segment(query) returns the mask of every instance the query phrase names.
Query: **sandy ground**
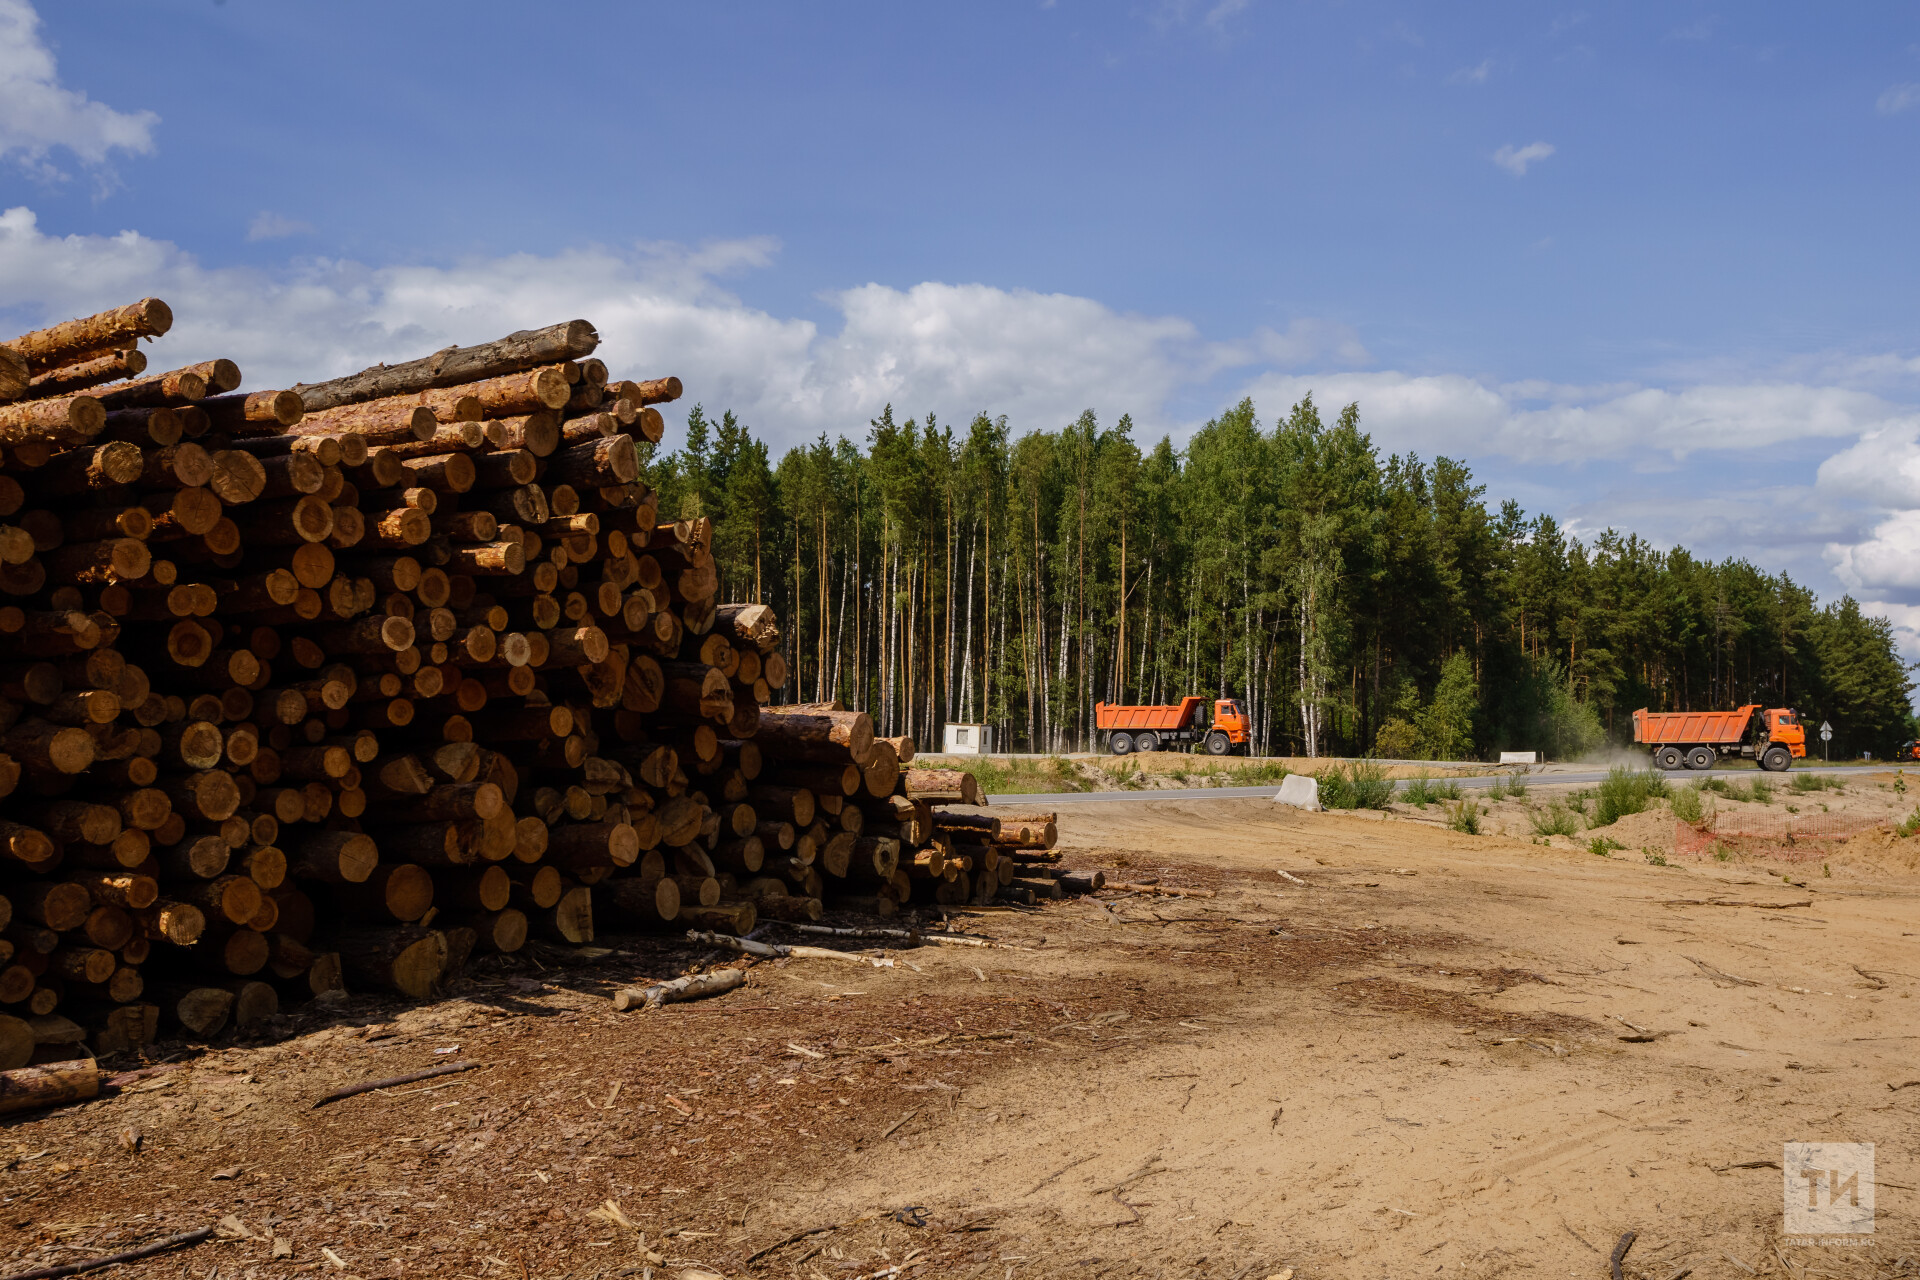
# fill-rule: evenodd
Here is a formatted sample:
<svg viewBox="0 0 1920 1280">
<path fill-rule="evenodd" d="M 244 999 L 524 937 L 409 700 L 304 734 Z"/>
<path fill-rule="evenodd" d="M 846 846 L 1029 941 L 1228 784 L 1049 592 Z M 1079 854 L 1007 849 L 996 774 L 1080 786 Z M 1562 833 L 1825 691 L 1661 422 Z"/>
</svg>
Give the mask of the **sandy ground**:
<svg viewBox="0 0 1920 1280">
<path fill-rule="evenodd" d="M 1646 859 L 1446 830 L 1433 816 L 1304 815 L 1266 802 L 1179 798 L 1060 810 L 1071 863 L 1216 892 L 1210 899 L 1116 894 L 970 916 L 957 926 L 1008 945 L 892 951 L 893 967 L 790 960 L 757 966 L 745 991 L 649 1014 L 614 1014 L 612 985 L 718 958 L 683 941 L 616 939 L 602 956 L 553 950 L 484 966 L 440 1004 L 410 1009 L 369 997 L 287 1018 L 263 1042 L 160 1050 L 190 1065 L 103 1100 L 10 1123 L 0 1138 L 0 1245 L 12 1273 L 227 1219 L 226 1238 L 118 1273 L 157 1276 L 728 1276 L 1207 1277 L 1602 1276 L 1616 1239 L 1637 1231 L 1624 1273 L 1652 1278 L 1920 1274 L 1915 1107 L 1920 1097 L 1916 889 L 1908 846 L 1883 831 L 1810 873 L 1807 861 Z M 1861 1247 L 1796 1244 L 1782 1237 L 1782 1143 L 1876 1142 L 1877 1230 Z M 481 1070 L 313 1109 L 313 1100 L 343 1083 L 421 1069 L 457 1055 Z"/>
</svg>

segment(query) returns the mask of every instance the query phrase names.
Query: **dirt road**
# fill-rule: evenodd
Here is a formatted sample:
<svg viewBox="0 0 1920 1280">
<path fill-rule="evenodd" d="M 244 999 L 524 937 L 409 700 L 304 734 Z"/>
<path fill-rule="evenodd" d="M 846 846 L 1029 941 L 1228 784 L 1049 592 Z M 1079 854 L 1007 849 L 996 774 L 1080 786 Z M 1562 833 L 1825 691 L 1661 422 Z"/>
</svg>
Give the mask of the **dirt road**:
<svg viewBox="0 0 1920 1280">
<path fill-rule="evenodd" d="M 1139 805 L 1061 808 L 1070 860 L 1120 877 L 1214 890 L 1216 897 L 1116 895 L 975 916 L 962 926 L 1010 945 L 896 951 L 892 968 L 791 960 L 756 966 L 747 990 L 701 1004 L 619 1016 L 605 999 L 612 984 L 716 958 L 684 944 L 627 940 L 587 967 L 557 968 L 557 951 L 483 972 L 441 1004 L 408 1010 L 365 997 L 288 1021 L 273 1043 L 217 1049 L 116 1098 L 14 1123 L 0 1140 L 0 1246 L 24 1269 L 223 1219 L 230 1238 L 132 1269 L 132 1274 L 542 1277 L 619 1275 L 912 1276 L 1383 1276 L 1604 1275 L 1615 1241 L 1635 1230 L 1626 1275 L 1903 1275 L 1919 1253 L 1915 1113 L 1920 1081 L 1916 888 L 1903 840 L 1855 853 L 1828 878 L 1759 863 L 1705 861 L 1664 867 L 1407 821 L 1295 812 L 1261 801 L 1172 796 Z M 1877 1231 L 1864 1247 L 1794 1245 L 1781 1238 L 1783 1142 L 1876 1142 Z M 311 1101 L 342 1083 L 432 1066 L 456 1052 L 483 1070 L 312 1110 Z"/>
</svg>

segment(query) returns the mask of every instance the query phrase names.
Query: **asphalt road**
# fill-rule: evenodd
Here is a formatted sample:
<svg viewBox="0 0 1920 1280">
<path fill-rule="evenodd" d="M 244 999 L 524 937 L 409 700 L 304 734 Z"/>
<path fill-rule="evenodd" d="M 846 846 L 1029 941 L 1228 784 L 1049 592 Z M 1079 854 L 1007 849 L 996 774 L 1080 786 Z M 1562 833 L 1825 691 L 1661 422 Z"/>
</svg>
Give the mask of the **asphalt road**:
<svg viewBox="0 0 1920 1280">
<path fill-rule="evenodd" d="M 1198 799 L 1271 798 L 1277 793 L 1277 785 L 1246 787 L 1148 789 L 1137 791 L 988 795 L 987 804 L 1011 807 L 1042 804 L 1053 806 L 1084 803 L 1116 803 Z M 1528 786 L 1593 785 L 1605 779 L 1607 770 L 1527 775 Z M 1738 781 L 1758 775 L 1785 782 L 1791 774 L 1761 774 L 1753 768 L 1703 771 L 1679 770 L 1669 775 L 1675 783 L 1714 777 Z M 1464 790 L 1482 789 L 1511 777 L 1508 773 L 1434 780 L 1451 781 Z M 1852 774 L 1873 771 L 1874 766 L 1813 766 L 1796 766 L 1791 773 Z"/>
</svg>

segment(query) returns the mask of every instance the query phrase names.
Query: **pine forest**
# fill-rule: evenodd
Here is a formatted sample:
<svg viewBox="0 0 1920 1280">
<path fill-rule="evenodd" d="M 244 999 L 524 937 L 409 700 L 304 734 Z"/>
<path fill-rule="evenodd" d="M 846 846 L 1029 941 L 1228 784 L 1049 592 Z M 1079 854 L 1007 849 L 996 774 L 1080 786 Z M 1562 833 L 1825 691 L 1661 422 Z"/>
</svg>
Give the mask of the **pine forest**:
<svg viewBox="0 0 1920 1280">
<path fill-rule="evenodd" d="M 1006 420 L 979 416 L 960 431 L 929 416 L 896 422 L 891 406 L 870 424 L 863 444 L 822 438 L 777 460 L 731 412 L 712 420 L 695 405 L 678 449 L 657 447 L 645 461 L 662 516 L 712 515 L 721 598 L 771 603 L 786 622 L 789 700 L 840 702 L 872 713 L 878 731 L 939 744 L 944 721 L 991 724 L 1000 751 L 1063 752 L 1096 748 L 1095 702 L 1169 702 L 1188 694 L 1237 697 L 1253 718 L 1255 755 L 1476 759 L 1507 749 L 1571 760 L 1631 741 L 1631 712 L 1787 705 L 1834 726 L 1834 758 L 1883 753 L 1912 734 L 1908 674 L 1887 623 L 1846 598 L 1822 605 L 1799 583 L 1743 560 L 1712 562 L 1611 529 L 1585 540 L 1509 501 L 1492 510 L 1466 462 L 1379 454 L 1352 404 L 1327 421 L 1310 396 L 1267 427 L 1248 400 L 1196 431 L 1182 450 L 1166 438 L 1143 447 L 1128 416 L 1104 427 L 1090 411 L 1061 430 L 1014 433 Z"/>
</svg>

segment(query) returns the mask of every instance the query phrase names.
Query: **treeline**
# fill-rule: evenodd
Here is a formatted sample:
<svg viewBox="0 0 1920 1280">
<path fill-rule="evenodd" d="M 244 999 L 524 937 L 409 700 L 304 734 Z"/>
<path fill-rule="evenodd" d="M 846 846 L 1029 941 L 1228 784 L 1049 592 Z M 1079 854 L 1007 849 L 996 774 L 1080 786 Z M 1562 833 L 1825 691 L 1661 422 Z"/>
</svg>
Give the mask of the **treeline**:
<svg viewBox="0 0 1920 1280">
<path fill-rule="evenodd" d="M 1910 733 L 1909 679 L 1885 619 L 1866 616 L 1851 598 L 1819 607 L 1806 587 L 1740 559 L 1712 563 L 1609 530 L 1585 543 L 1509 501 L 1491 510 L 1464 462 L 1378 454 L 1350 404 L 1329 424 L 1309 396 L 1267 430 L 1248 400 L 1197 431 L 1183 451 L 1164 438 L 1142 451 L 1128 416 L 1103 429 L 1090 411 L 1062 430 L 1012 436 L 1005 419 L 978 417 L 964 430 L 881 414 L 861 448 L 843 437 L 790 450 L 778 462 L 730 412 L 715 422 L 693 408 L 682 447 L 647 459 L 663 515 L 713 515 L 722 598 L 765 600 L 782 614 L 795 700 L 835 699 L 872 712 L 881 729 L 938 745 L 944 721 L 991 723 L 1001 751 L 1067 751 L 1095 747 L 1094 702 L 1167 702 L 1189 693 L 1238 697 L 1254 719 L 1257 753 L 1475 759 L 1505 749 L 1538 749 L 1566 759 L 1630 739 L 1632 710 L 1788 705 L 1835 726 L 1834 755 L 1883 754 Z"/>
</svg>

